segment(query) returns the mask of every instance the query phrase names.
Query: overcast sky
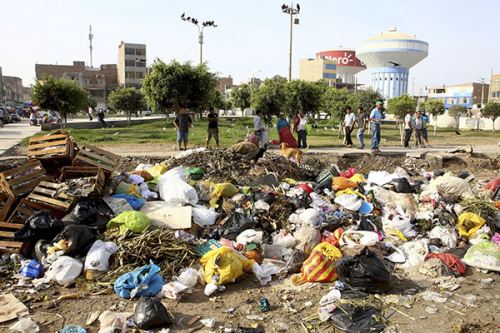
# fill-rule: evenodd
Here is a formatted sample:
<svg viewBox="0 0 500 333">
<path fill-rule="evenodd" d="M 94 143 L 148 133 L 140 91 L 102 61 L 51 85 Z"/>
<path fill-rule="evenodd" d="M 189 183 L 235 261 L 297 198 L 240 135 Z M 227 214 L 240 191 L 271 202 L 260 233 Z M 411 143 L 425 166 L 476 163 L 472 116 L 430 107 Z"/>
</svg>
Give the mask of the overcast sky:
<svg viewBox="0 0 500 333">
<path fill-rule="evenodd" d="M 157 57 L 165 61 L 176 60 L 198 62 L 199 52 L 196 27 L 179 19 L 183 12 L 200 20 L 214 20 L 219 27 L 206 29 L 205 34 L 204 57 L 210 68 L 220 74 L 233 76 L 236 82 L 247 81 L 250 76 L 269 77 L 278 74 L 287 77 L 288 59 L 288 38 L 289 18 L 279 10 L 283 1 L 273 0 L 185 0 L 181 1 L 153 0 L 0 0 L 0 62 L 4 75 L 20 76 L 26 85 L 33 83 L 35 75 L 35 63 L 71 64 L 74 59 L 89 62 L 88 29 L 91 23 L 94 33 L 94 65 L 117 62 L 118 44 L 122 41 L 147 44 L 148 63 Z M 298 59 L 314 57 L 316 52 L 341 46 L 354 48 L 366 39 L 383 31 L 393 24 L 400 31 L 412 34 L 429 43 L 429 56 L 411 70 L 410 75 L 415 78 L 417 92 L 421 87 L 479 80 L 483 76 L 488 82 L 491 71 L 500 72 L 500 32 L 499 25 L 500 1 L 496 0 L 398 0 L 328 0 L 307 0 L 301 2 L 300 24 L 294 30 L 293 77 L 298 77 Z M 358 78 L 359 83 L 369 83 L 369 71 L 363 71 Z"/>
</svg>

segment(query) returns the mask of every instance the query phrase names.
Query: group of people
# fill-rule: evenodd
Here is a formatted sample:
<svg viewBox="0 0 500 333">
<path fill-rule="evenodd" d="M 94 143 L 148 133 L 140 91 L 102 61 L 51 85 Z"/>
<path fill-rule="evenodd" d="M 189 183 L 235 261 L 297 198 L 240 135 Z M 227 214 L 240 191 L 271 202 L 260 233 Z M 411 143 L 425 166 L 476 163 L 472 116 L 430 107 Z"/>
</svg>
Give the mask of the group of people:
<svg viewBox="0 0 500 333">
<path fill-rule="evenodd" d="M 415 147 L 424 147 L 429 146 L 428 135 L 428 126 L 429 118 L 425 111 L 416 112 L 412 110 L 409 110 L 406 115 L 404 119 L 405 132 L 404 145 L 405 148 L 410 148 L 409 144 L 411 139 L 413 131 L 415 135 Z"/>
<path fill-rule="evenodd" d="M 101 108 L 99 108 L 97 112 L 98 123 L 99 123 L 100 128 L 106 128 L 107 126 L 107 125 L 104 119 L 105 119 L 105 111 Z M 89 121 L 92 121 L 93 119 L 92 114 L 93 116 L 94 111 L 92 107 L 90 105 L 88 108 L 88 113 Z"/>
</svg>

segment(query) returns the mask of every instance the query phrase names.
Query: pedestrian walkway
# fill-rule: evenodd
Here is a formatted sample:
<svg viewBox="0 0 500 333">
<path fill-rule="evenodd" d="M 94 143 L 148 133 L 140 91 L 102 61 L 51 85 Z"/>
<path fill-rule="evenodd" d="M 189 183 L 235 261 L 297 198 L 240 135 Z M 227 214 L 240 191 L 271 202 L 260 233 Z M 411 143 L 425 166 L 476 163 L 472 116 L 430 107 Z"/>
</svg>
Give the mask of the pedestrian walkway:
<svg viewBox="0 0 500 333">
<path fill-rule="evenodd" d="M 9 149 L 18 144 L 25 138 L 31 136 L 40 131 L 40 127 L 36 126 L 29 126 L 29 120 L 23 120 L 22 122 L 18 123 L 7 124 L 0 128 L 0 156 Z"/>
</svg>

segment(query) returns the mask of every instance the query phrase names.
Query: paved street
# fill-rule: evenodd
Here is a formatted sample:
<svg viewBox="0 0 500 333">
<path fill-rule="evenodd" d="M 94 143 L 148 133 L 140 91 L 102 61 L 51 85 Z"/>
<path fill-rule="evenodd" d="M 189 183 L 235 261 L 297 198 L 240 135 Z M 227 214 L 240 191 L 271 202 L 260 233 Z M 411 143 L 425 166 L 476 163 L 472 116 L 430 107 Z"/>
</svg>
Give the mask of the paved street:
<svg viewBox="0 0 500 333">
<path fill-rule="evenodd" d="M 32 135 L 40 131 L 40 126 L 29 126 L 28 120 L 21 121 L 23 122 L 4 125 L 4 127 L 0 128 L 0 156 L 7 150 L 15 145 L 20 143 L 23 139 Z"/>
</svg>

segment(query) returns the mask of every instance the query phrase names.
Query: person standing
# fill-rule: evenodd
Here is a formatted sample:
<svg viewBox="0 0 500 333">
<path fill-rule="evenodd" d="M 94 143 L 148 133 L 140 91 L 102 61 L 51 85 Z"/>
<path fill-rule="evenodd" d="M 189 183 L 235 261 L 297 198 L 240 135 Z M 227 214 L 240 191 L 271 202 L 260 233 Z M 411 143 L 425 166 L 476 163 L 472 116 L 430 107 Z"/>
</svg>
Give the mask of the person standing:
<svg viewBox="0 0 500 333">
<path fill-rule="evenodd" d="M 174 120 L 174 124 L 177 130 L 177 139 L 179 150 L 187 150 L 188 139 L 189 133 L 189 129 L 192 124 L 192 120 L 188 113 L 186 108 L 181 107 L 178 114 Z M 184 149 L 181 148 L 181 143 L 184 143 Z"/>
<path fill-rule="evenodd" d="M 421 110 L 423 111 L 420 111 L 421 115 L 421 120 L 422 118 L 423 124 L 422 135 L 426 146 L 429 147 L 428 134 L 428 130 L 429 116 L 427 115 L 425 110 Z"/>
<path fill-rule="evenodd" d="M 104 110 L 101 108 L 99 108 L 97 115 L 100 128 L 106 128 L 107 126 L 104 120 L 105 116 Z"/>
<path fill-rule="evenodd" d="M 409 145 L 409 141 L 410 141 L 413 130 L 413 124 L 412 117 L 414 112 L 412 110 L 408 110 L 408 111 L 404 119 L 405 132 L 404 145 L 405 148 L 410 148 Z"/>
<path fill-rule="evenodd" d="M 359 149 L 364 149 L 365 147 L 363 136 L 366 129 L 366 116 L 364 111 L 362 107 L 358 107 L 358 117 L 357 121 L 358 125 L 357 139 L 359 144 Z"/>
<path fill-rule="evenodd" d="M 346 145 L 348 148 L 352 147 L 353 143 L 352 141 L 351 134 L 353 130 L 355 121 L 356 121 L 356 117 L 350 106 L 345 107 L 346 114 L 343 122 L 344 126 L 345 140 Z"/>
<path fill-rule="evenodd" d="M 285 116 L 285 113 L 281 112 L 280 112 L 276 127 L 278 133 L 284 128 L 289 127 L 289 124 Z M 281 139 L 280 140 L 281 142 Z"/>
<path fill-rule="evenodd" d="M 212 137 L 215 139 L 216 145 L 218 148 L 219 146 L 219 136 L 218 125 L 219 117 L 217 113 L 215 111 L 213 107 L 209 107 L 209 113 L 207 117 L 208 119 L 208 133 L 206 143 L 206 147 L 208 148 L 209 147 L 209 143 Z"/>
<path fill-rule="evenodd" d="M 308 147 L 307 142 L 307 132 L 306 128 L 308 123 L 308 121 L 304 113 L 305 112 L 300 111 L 298 115 L 294 121 L 295 129 L 297 133 L 298 139 L 298 148 L 306 148 Z"/>
<path fill-rule="evenodd" d="M 36 126 L 37 124 L 37 115 L 36 111 L 32 108 L 30 106 L 30 117 L 29 115 L 30 122 L 30 126 Z"/>
<path fill-rule="evenodd" d="M 376 102 L 376 107 L 371 111 L 369 119 L 371 124 L 372 134 L 372 139 L 371 148 L 372 152 L 380 152 L 379 147 L 381 136 L 381 127 L 380 129 L 382 118 L 383 120 L 382 107 L 382 102 L 378 101 L 380 102 Z"/>
<path fill-rule="evenodd" d="M 92 115 L 93 113 L 93 109 L 90 105 L 88 108 L 88 113 L 89 121 L 92 121 L 93 119 Z"/>
<path fill-rule="evenodd" d="M 414 120 L 415 136 L 416 143 L 416 147 L 423 146 L 423 121 L 421 116 L 419 112 L 417 112 Z"/>
<path fill-rule="evenodd" d="M 5 112 L 4 108 L 0 107 L 0 128 L 3 127 L 4 118 L 5 116 Z"/>
<path fill-rule="evenodd" d="M 258 146 L 261 147 L 263 146 L 262 139 L 263 141 L 263 131 L 264 127 L 261 116 L 262 116 L 262 112 L 261 110 L 257 110 L 253 122 L 254 120 L 254 132 L 258 142 Z"/>
</svg>

